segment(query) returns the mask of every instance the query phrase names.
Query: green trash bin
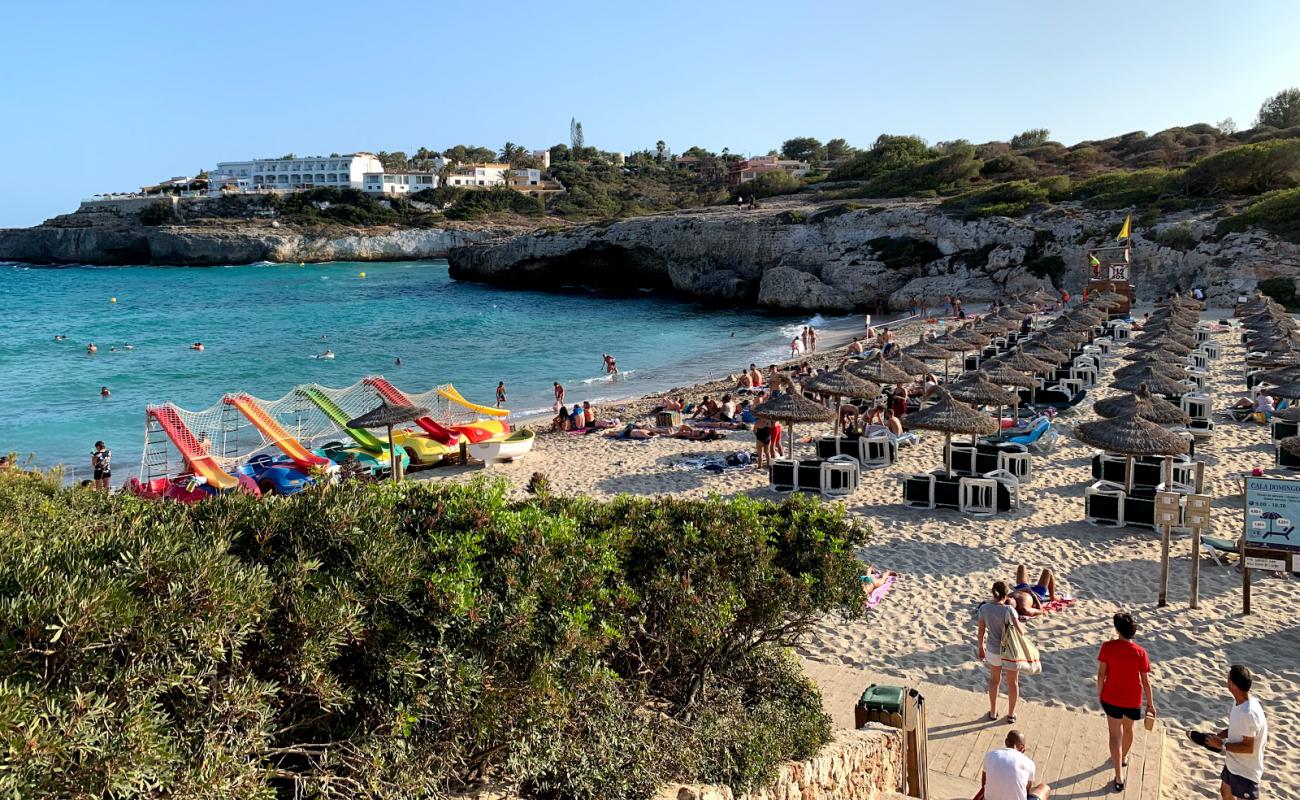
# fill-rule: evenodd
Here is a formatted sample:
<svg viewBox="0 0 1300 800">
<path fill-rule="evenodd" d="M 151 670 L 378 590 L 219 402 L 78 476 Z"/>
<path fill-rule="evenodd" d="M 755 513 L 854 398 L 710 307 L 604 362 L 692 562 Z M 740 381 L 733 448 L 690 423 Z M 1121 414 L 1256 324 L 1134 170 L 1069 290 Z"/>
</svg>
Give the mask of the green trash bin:
<svg viewBox="0 0 1300 800">
<path fill-rule="evenodd" d="M 855 726 L 861 728 L 868 722 L 877 722 L 897 727 L 902 727 L 906 690 L 904 686 L 872 684 L 866 688 L 855 707 Z"/>
</svg>

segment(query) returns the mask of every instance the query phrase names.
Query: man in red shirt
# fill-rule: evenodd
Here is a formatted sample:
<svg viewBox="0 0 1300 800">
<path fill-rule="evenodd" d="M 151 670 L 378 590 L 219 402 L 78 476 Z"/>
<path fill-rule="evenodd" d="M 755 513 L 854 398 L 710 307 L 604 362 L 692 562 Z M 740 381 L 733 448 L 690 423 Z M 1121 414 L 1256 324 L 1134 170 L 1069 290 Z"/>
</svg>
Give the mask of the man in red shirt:
<svg viewBox="0 0 1300 800">
<path fill-rule="evenodd" d="M 1149 677 L 1150 663 L 1146 650 L 1132 641 L 1136 633 L 1136 624 L 1130 613 L 1116 613 L 1113 620 L 1118 637 L 1102 644 L 1098 657 L 1097 681 L 1099 701 L 1107 717 L 1111 758 L 1115 776 L 1113 787 L 1114 791 L 1122 791 L 1124 784 L 1123 769 L 1126 765 L 1133 738 L 1133 723 L 1141 717 L 1142 699 L 1146 696 L 1146 716 L 1155 718 L 1155 709 Z"/>
</svg>

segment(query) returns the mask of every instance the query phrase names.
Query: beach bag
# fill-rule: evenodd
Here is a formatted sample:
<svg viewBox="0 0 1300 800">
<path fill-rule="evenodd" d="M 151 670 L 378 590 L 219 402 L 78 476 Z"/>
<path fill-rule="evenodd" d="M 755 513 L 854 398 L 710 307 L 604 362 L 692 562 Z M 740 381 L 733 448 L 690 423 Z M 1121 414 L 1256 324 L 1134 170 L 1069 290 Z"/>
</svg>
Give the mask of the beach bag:
<svg viewBox="0 0 1300 800">
<path fill-rule="evenodd" d="M 1031 640 L 1012 624 L 1008 623 L 1004 627 L 1000 649 L 1001 665 L 1003 669 L 1010 669 L 1029 674 L 1037 674 L 1041 672 L 1041 663 L 1038 650 Z"/>
</svg>

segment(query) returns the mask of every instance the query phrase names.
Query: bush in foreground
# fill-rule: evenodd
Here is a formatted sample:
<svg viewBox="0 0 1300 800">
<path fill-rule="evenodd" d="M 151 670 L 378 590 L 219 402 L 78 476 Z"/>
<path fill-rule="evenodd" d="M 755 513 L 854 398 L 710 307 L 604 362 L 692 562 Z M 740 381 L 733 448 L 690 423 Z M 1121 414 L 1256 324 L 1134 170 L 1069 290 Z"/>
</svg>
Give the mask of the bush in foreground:
<svg viewBox="0 0 1300 800">
<path fill-rule="evenodd" d="M 782 759 L 809 755 L 829 738 L 818 694 L 783 648 L 825 613 L 861 613 L 860 566 L 851 553 L 865 535 L 833 507 L 798 497 L 780 505 L 746 499 L 693 501 L 621 499 L 606 503 L 549 496 L 510 502 L 501 484 L 331 487 L 273 503 L 232 496 L 185 507 L 65 488 L 30 474 L 0 473 L 0 727 L 6 738 L 0 793 L 6 796 L 420 797 L 490 778 L 516 784 L 534 797 L 638 798 L 669 779 L 721 781 L 742 789 L 772 777 Z"/>
</svg>

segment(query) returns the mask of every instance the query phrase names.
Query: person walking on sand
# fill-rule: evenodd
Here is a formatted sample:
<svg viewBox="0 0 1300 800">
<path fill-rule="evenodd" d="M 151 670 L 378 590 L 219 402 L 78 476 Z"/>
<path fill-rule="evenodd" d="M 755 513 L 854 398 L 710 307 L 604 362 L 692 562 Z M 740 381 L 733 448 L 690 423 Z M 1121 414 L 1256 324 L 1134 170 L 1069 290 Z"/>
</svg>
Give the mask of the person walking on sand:
<svg viewBox="0 0 1300 800">
<path fill-rule="evenodd" d="M 1133 723 L 1141 717 L 1142 699 L 1146 698 L 1145 712 L 1147 717 L 1154 719 L 1156 712 L 1149 678 L 1150 664 L 1148 655 L 1144 648 L 1132 641 L 1136 634 L 1137 626 L 1131 614 L 1122 611 L 1112 617 L 1117 637 L 1102 644 L 1098 655 L 1097 686 L 1099 702 L 1107 718 L 1110 756 L 1114 773 L 1112 790 L 1118 792 L 1124 789 L 1124 773 L 1133 739 Z"/>
<path fill-rule="evenodd" d="M 563 408 L 565 404 L 565 389 L 557 380 L 554 384 L 555 409 Z"/>
<path fill-rule="evenodd" d="M 1052 788 L 1038 779 L 1036 764 L 1025 754 L 1026 740 L 1021 731 L 1010 730 L 1004 740 L 1005 748 L 990 751 L 984 758 L 981 780 L 982 797 L 986 800 L 1048 800 Z"/>
<path fill-rule="evenodd" d="M 496 407 L 501 408 L 507 399 L 505 386 L 503 381 L 501 381 L 496 388 Z"/>
<path fill-rule="evenodd" d="M 111 452 L 102 440 L 94 443 L 94 449 L 91 454 L 91 464 L 94 488 L 103 492 L 108 492 L 111 475 L 111 462 L 112 456 Z"/>
<path fill-rule="evenodd" d="M 800 338 L 797 336 L 792 339 L 790 346 L 790 357 L 794 358 L 798 356 L 800 351 Z"/>
<path fill-rule="evenodd" d="M 807 330 L 808 334 L 808 341 L 811 353 L 816 353 L 817 349 L 817 335 L 815 330 L 812 326 L 808 326 Z"/>
<path fill-rule="evenodd" d="M 1017 669 L 1009 666 L 1004 670 L 1001 658 L 1001 644 L 1005 627 L 1012 626 L 1023 633 L 1018 616 L 1008 597 L 1009 591 L 1006 583 L 1000 580 L 993 582 L 991 589 L 994 600 L 985 602 L 980 608 L 978 614 L 977 638 L 978 658 L 989 666 L 988 690 L 989 704 L 988 721 L 997 721 L 997 698 L 1002 676 L 1006 676 L 1008 703 L 1007 722 L 1014 722 L 1016 706 L 1019 694 Z"/>
<path fill-rule="evenodd" d="M 1227 686 L 1235 702 L 1229 716 L 1229 726 L 1213 734 L 1196 731 L 1188 732 L 1191 740 L 1215 752 L 1223 752 L 1225 764 L 1220 774 L 1220 797 L 1224 800 L 1256 800 L 1260 797 L 1259 786 L 1262 781 L 1264 756 L 1267 748 L 1268 732 L 1267 720 L 1261 704 L 1250 695 L 1253 684 L 1253 675 L 1247 666 L 1235 664 L 1229 669 Z"/>
</svg>

